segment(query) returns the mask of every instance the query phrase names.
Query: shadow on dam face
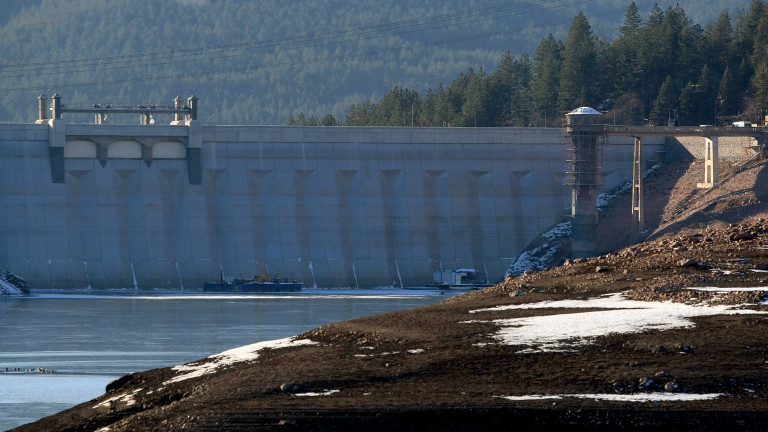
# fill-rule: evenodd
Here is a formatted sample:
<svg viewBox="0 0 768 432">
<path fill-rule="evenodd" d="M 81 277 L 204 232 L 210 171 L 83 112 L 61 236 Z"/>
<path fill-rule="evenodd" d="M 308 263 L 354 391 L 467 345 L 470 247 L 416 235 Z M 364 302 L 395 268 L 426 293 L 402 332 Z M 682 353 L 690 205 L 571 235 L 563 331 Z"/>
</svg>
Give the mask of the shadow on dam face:
<svg viewBox="0 0 768 432">
<path fill-rule="evenodd" d="M 570 191 L 565 186 L 565 152 L 560 128 L 384 128 L 251 126 L 165 126 L 2 124 L 0 134 L 0 266 L 25 278 L 32 288 L 201 288 L 203 283 L 220 277 L 251 278 L 263 265 L 273 274 L 298 278 L 307 286 L 332 287 L 422 286 L 432 281 L 433 271 L 472 268 L 497 283 L 527 244 L 559 222 L 570 207 Z M 602 162 L 606 190 L 632 178 L 632 143 L 612 142 Z M 148 147 L 169 140 L 168 135 L 188 146 L 199 145 L 200 185 L 190 181 L 187 155 L 160 151 L 147 161 Z M 68 151 L 68 143 L 87 139 L 105 148 L 92 157 Z M 140 154 L 108 152 L 111 139 L 133 140 L 142 146 Z M 62 148 L 63 184 L 52 181 L 51 146 Z"/>
</svg>

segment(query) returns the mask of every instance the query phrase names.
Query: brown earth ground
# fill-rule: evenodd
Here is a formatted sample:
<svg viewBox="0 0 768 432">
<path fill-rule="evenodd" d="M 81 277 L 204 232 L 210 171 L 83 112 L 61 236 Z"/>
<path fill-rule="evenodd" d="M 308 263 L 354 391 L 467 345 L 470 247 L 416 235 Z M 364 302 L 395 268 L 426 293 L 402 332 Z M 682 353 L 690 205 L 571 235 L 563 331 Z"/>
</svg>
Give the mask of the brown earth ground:
<svg viewBox="0 0 768 432">
<path fill-rule="evenodd" d="M 768 295 L 768 273 L 753 271 L 768 267 L 768 164 L 760 159 L 739 165 L 721 163 L 721 185 L 711 190 L 695 189 L 703 177 L 702 162 L 665 165 L 645 180 L 647 241 L 628 247 L 630 197 L 620 197 L 601 214 L 601 239 L 611 239 L 615 251 L 596 258 L 568 261 L 561 266 L 512 278 L 497 286 L 448 299 L 429 307 L 332 323 L 299 336 L 319 344 L 262 351 L 257 360 L 219 369 L 215 374 L 163 385 L 178 373 L 166 368 L 128 375 L 111 384 L 106 395 L 17 430 L 24 431 L 308 430 L 542 430 L 551 426 L 563 430 L 768 430 L 768 315 L 720 315 L 696 318 L 691 328 L 603 336 L 570 352 L 518 352 L 527 347 L 498 344 L 490 336 L 498 328 L 491 320 L 574 311 L 548 309 L 492 311 L 470 314 L 469 310 L 547 300 L 585 298 L 623 291 L 634 300 L 659 301 L 728 303 L 768 313 L 768 305 L 759 303 Z M 597 393 L 623 394 L 667 391 L 675 393 L 720 393 L 726 396 L 712 400 L 689 402 L 624 402 L 569 398 L 511 402 L 497 396 Z M 717 295 L 685 289 L 697 286 L 767 286 L 766 291 Z M 334 390 L 340 391 L 329 396 L 299 397 L 295 393 Z"/>
</svg>

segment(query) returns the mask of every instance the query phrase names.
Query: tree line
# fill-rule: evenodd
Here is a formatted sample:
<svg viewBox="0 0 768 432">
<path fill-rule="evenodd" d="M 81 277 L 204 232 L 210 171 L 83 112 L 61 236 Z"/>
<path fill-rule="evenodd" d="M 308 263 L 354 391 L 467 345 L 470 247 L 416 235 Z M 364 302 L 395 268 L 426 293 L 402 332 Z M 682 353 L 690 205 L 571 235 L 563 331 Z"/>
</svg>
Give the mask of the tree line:
<svg viewBox="0 0 768 432">
<path fill-rule="evenodd" d="M 724 9 L 716 20 L 703 27 L 693 22 L 679 5 L 663 9 L 656 4 L 644 20 L 634 2 L 628 6 L 617 37 L 611 42 L 595 36 L 585 15 L 581 12 L 574 18 L 565 40 L 557 40 L 551 35 L 540 41 L 532 58 L 527 54 L 513 56 L 508 52 L 502 55 L 495 70 L 488 72 L 470 67 L 448 84 L 422 93 L 397 85 L 375 103 L 368 99 L 348 107 L 342 122 L 330 114 L 321 119 L 302 114 L 288 117 L 287 124 L 294 125 L 509 127 L 538 126 L 560 126 L 564 114 L 579 106 L 590 106 L 606 112 L 609 123 L 632 125 L 668 125 L 728 124 L 736 119 L 762 123 L 768 110 L 768 1 L 753 0 L 749 6 L 732 16 Z"/>
</svg>

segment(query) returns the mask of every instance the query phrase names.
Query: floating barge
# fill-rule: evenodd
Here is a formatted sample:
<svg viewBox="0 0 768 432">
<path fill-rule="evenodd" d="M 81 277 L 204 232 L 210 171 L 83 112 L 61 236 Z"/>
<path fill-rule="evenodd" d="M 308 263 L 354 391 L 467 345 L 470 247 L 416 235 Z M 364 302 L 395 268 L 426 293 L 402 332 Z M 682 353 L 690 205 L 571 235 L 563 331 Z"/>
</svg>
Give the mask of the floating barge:
<svg viewBox="0 0 768 432">
<path fill-rule="evenodd" d="M 230 281 L 205 283 L 203 287 L 203 292 L 223 292 L 228 293 L 239 292 L 300 292 L 304 284 L 300 282 L 278 282 L 274 281 L 264 282 L 259 282 L 252 280 L 247 280 L 235 279 Z"/>
<path fill-rule="evenodd" d="M 252 279 L 224 279 L 223 274 L 219 282 L 213 282 L 205 283 L 203 287 L 204 292 L 240 293 L 257 292 L 300 292 L 304 284 L 298 280 L 286 281 L 281 280 L 278 273 L 277 277 L 271 280 L 269 279 L 268 274 L 262 273 L 263 274 Z"/>
<path fill-rule="evenodd" d="M 456 270 L 445 270 L 433 272 L 433 281 L 430 287 L 442 289 L 471 290 L 484 288 L 492 286 L 485 278 L 481 277 L 475 269 L 460 269 Z"/>
</svg>

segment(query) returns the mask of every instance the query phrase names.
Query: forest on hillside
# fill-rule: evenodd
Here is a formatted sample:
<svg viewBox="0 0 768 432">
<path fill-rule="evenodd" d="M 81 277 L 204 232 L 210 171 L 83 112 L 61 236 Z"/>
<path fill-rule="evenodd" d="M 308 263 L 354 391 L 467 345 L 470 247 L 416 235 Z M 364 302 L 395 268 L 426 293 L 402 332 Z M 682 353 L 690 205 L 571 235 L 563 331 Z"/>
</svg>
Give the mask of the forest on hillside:
<svg viewBox="0 0 768 432">
<path fill-rule="evenodd" d="M 715 22 L 702 27 L 692 21 L 678 4 L 664 10 L 656 4 L 648 17 L 642 17 L 634 2 L 628 6 L 617 37 L 611 43 L 595 36 L 584 14 L 579 13 L 573 21 L 564 42 L 549 36 L 540 42 L 533 57 L 527 55 L 513 56 L 508 52 L 502 55 L 495 70 L 486 73 L 482 68 L 469 68 L 447 86 L 429 90 L 424 94 L 398 86 L 375 103 L 368 100 L 351 106 L 346 112 L 344 125 L 491 126 L 542 126 L 559 124 L 564 113 L 581 106 L 590 106 L 606 112 L 608 122 L 633 125 L 675 125 L 726 124 L 738 119 L 762 124 L 768 109 L 768 2 L 754 0 L 748 9 L 733 17 L 724 9 Z M 289 118 L 288 124 L 333 124 L 328 116 L 320 120 L 301 115 Z"/>
<path fill-rule="evenodd" d="M 531 80 L 536 79 L 537 52 L 549 33 L 563 62 L 573 20 L 583 9 L 595 53 L 600 57 L 622 37 L 618 29 L 627 4 L 621 0 L 524 0 L 510 3 L 497 0 L 468 0 L 458 5 L 438 0 L 279 1 L 209 0 L 166 0 L 162 1 L 114 0 L 9 0 L 0 2 L 0 122 L 30 122 L 36 119 L 36 98 L 41 94 L 59 93 L 64 103 L 170 104 L 176 95 L 200 97 L 200 119 L 209 124 L 283 124 L 287 122 L 338 124 L 366 124 L 370 107 L 389 103 L 387 99 L 403 99 L 409 113 L 398 108 L 385 124 L 417 124 L 417 107 L 436 105 L 442 91 L 454 99 L 454 113 L 461 105 L 462 119 L 435 113 L 429 121 L 419 112 L 419 124 L 481 125 L 534 123 L 510 114 L 495 115 L 480 106 L 485 103 L 482 92 L 496 92 L 487 82 L 515 69 L 513 80 L 524 80 L 530 65 Z M 729 8 L 733 17 L 732 29 L 738 37 L 739 17 L 752 9 L 747 0 L 714 0 L 703 9 L 693 0 L 680 1 L 691 5 L 693 15 L 685 15 L 697 41 L 703 38 L 709 24 L 697 28 L 691 17 L 711 24 L 717 21 L 716 8 Z M 653 18 L 653 3 L 637 3 L 638 13 Z M 532 104 L 530 117 L 554 115 Z M 475 94 L 457 94 L 461 84 L 480 90 Z M 660 1 L 655 8 L 674 8 L 674 1 Z M 599 62 L 601 78 L 613 74 Z M 505 105 L 518 104 L 507 91 Z M 659 91 L 648 82 L 644 90 Z M 499 117 L 495 123 L 485 117 Z"/>
</svg>

